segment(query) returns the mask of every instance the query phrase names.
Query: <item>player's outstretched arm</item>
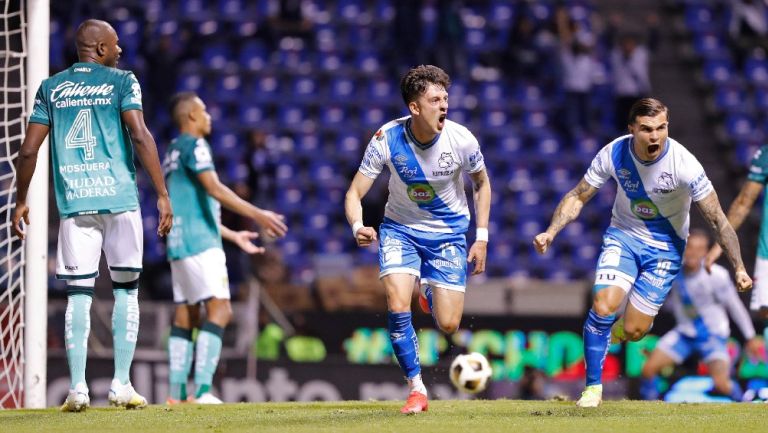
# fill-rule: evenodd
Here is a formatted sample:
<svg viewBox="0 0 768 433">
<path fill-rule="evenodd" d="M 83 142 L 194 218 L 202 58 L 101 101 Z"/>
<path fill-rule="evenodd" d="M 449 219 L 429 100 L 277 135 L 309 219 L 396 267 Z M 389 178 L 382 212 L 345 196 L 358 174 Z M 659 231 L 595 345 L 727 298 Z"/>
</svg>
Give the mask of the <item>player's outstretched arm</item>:
<svg viewBox="0 0 768 433">
<path fill-rule="evenodd" d="M 374 179 L 367 177 L 358 171 L 353 179 L 345 197 L 345 214 L 348 222 L 352 228 L 353 234 L 358 246 L 370 246 L 377 238 L 375 228 L 363 225 L 362 205 L 361 203 L 362 199 L 368 192 L 374 183 Z"/>
<path fill-rule="evenodd" d="M 720 244 L 726 253 L 729 260 L 735 271 L 736 284 L 739 291 L 745 291 L 752 288 L 752 280 L 748 275 L 744 266 L 740 252 L 740 247 L 737 235 L 721 208 L 719 202 L 716 192 L 714 190 L 702 199 L 696 202 L 699 209 L 712 230 L 718 243 Z"/>
<path fill-rule="evenodd" d="M 553 215 L 551 223 L 545 232 L 536 236 L 533 242 L 536 249 L 540 254 L 544 254 L 547 250 L 556 236 L 564 226 L 577 218 L 585 204 L 597 193 L 597 189 L 582 178 L 579 183 L 562 198 Z"/>
<path fill-rule="evenodd" d="M 29 123 L 27 128 L 25 137 L 20 149 L 16 164 L 16 172 L 17 192 L 16 205 L 13 217 L 13 227 L 14 231 L 21 239 L 25 239 L 25 233 L 21 226 L 21 220 L 23 219 L 25 224 L 29 224 L 29 209 L 26 203 L 28 189 L 36 167 L 37 158 L 39 150 L 43 142 L 49 131 L 49 126 L 38 123 Z"/>
<path fill-rule="evenodd" d="M 222 238 L 231 242 L 237 245 L 245 252 L 249 254 L 260 254 L 265 252 L 265 248 L 257 246 L 250 241 L 259 237 L 258 233 L 245 230 L 241 231 L 234 231 L 223 225 L 220 225 L 220 229 Z"/>
<path fill-rule="evenodd" d="M 731 205 L 728 211 L 727 218 L 734 230 L 738 230 L 739 228 L 750 212 L 757 198 L 763 190 L 763 184 L 751 180 L 747 180 L 741 189 L 739 194 Z M 705 266 L 707 271 L 711 272 L 711 266 L 721 255 L 723 251 L 719 244 L 716 243 L 709 251 L 705 259 Z"/>
<path fill-rule="evenodd" d="M 474 263 L 474 268 L 471 275 L 481 274 L 485 270 L 487 255 L 488 233 L 488 226 L 490 214 L 491 190 L 490 181 L 486 169 L 469 175 L 473 183 L 475 213 L 477 233 L 475 241 L 468 252 L 467 263 Z"/>
<path fill-rule="evenodd" d="M 271 211 L 262 209 L 257 207 L 240 197 L 228 187 L 220 182 L 218 175 L 214 170 L 207 170 L 197 174 L 198 178 L 208 194 L 215 199 L 220 202 L 222 206 L 238 214 L 254 220 L 258 225 L 264 229 L 269 236 L 276 237 L 283 237 L 287 233 L 288 229 L 284 221 L 284 216 Z"/>
<path fill-rule="evenodd" d="M 172 224 L 173 214 L 160 163 L 157 149 L 155 141 L 151 133 L 146 126 L 142 110 L 130 110 L 122 112 L 121 116 L 123 121 L 127 127 L 134 147 L 144 169 L 148 174 L 158 197 L 157 206 L 159 212 L 158 235 L 163 236 L 167 235 L 171 228 Z"/>
</svg>

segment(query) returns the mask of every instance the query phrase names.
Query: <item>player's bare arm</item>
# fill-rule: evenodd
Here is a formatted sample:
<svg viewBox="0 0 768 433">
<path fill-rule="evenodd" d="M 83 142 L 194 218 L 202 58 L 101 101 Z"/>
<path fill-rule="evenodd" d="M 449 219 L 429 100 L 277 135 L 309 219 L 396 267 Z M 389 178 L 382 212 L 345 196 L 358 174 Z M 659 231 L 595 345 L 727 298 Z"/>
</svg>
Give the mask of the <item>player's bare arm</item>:
<svg viewBox="0 0 768 433">
<path fill-rule="evenodd" d="M 750 212 L 756 200 L 763 190 L 763 184 L 751 180 L 747 180 L 740 191 L 739 194 L 731 205 L 728 211 L 727 218 L 734 230 L 738 230 Z M 715 244 L 710 250 L 705 259 L 705 266 L 708 272 L 711 270 L 711 266 L 721 255 L 723 251 L 719 244 Z"/>
<path fill-rule="evenodd" d="M 25 239 L 25 233 L 21 226 L 21 220 L 23 219 L 25 224 L 29 224 L 29 209 L 26 203 L 27 195 L 30 183 L 36 167 L 37 158 L 39 150 L 45 138 L 49 132 L 49 126 L 37 123 L 29 123 L 27 128 L 25 137 L 20 149 L 16 164 L 17 178 L 17 197 L 15 210 L 13 216 L 13 227 L 14 231 L 21 239 Z"/>
<path fill-rule="evenodd" d="M 563 197 L 557 207 L 553 215 L 551 223 L 545 232 L 536 236 L 533 242 L 536 249 L 540 254 L 544 254 L 556 236 L 564 226 L 577 218 L 585 204 L 597 193 L 598 189 L 590 185 L 583 177 L 578 184 Z"/>
<path fill-rule="evenodd" d="M 470 174 L 473 185 L 473 192 L 476 222 L 476 227 L 481 234 L 477 236 L 475 241 L 470 248 L 467 259 L 467 263 L 474 263 L 474 268 L 471 275 L 481 274 L 485 270 L 487 255 L 487 230 L 489 221 L 491 194 L 491 190 L 490 181 L 486 170 L 484 169 L 478 172 Z"/>
<path fill-rule="evenodd" d="M 158 235 L 163 236 L 167 235 L 171 228 L 172 224 L 173 214 L 160 163 L 155 140 L 145 124 L 142 110 L 129 110 L 123 112 L 121 116 L 128 129 L 133 145 L 145 171 L 149 174 L 153 186 L 158 197 L 157 206 L 159 212 Z"/>
<path fill-rule="evenodd" d="M 209 195 L 221 203 L 222 206 L 240 215 L 250 218 L 263 228 L 269 236 L 276 237 L 284 237 L 288 229 L 284 221 L 285 217 L 274 212 L 257 207 L 240 197 L 228 187 L 220 182 L 219 178 L 214 170 L 208 170 L 198 174 L 198 178 Z"/>
<path fill-rule="evenodd" d="M 265 252 L 265 248 L 256 245 L 252 243 L 252 240 L 257 239 L 259 235 L 255 232 L 245 230 L 237 231 L 230 229 L 224 225 L 220 225 L 220 229 L 222 238 L 235 244 L 248 254 L 261 254 Z"/>
<path fill-rule="evenodd" d="M 699 209 L 712 230 L 715 236 L 717 243 L 721 245 L 735 271 L 736 284 L 739 291 L 745 291 L 751 289 L 752 285 L 752 280 L 748 275 L 744 266 L 740 252 L 740 245 L 735 231 L 729 222 L 720 205 L 716 192 L 713 191 L 702 199 L 696 202 Z"/>
<path fill-rule="evenodd" d="M 347 220 L 352 228 L 355 239 L 358 246 L 367 247 L 377 240 L 377 233 L 373 227 L 363 225 L 362 204 L 362 199 L 368 192 L 374 183 L 374 179 L 369 178 L 358 171 L 355 176 L 345 196 L 345 212 Z"/>
</svg>

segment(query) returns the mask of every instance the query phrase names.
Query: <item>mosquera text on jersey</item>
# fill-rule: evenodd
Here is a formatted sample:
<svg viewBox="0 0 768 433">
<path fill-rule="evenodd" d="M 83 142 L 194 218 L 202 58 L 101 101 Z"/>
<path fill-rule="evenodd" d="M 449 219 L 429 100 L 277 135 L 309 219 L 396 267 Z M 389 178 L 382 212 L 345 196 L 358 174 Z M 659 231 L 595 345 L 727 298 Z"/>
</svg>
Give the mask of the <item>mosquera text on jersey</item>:
<svg viewBox="0 0 768 433">
<path fill-rule="evenodd" d="M 477 173 L 485 168 L 484 160 L 477 140 L 468 129 L 457 123 L 447 120 L 443 129 L 432 142 L 423 145 L 417 142 L 410 130 L 410 115 L 390 122 L 378 130 L 367 146 L 359 171 L 368 178 L 376 178 L 386 165 L 391 173 L 389 184 L 389 195 L 385 210 L 385 217 L 416 230 L 445 233 L 466 233 L 470 217 L 462 173 Z"/>
<path fill-rule="evenodd" d="M 141 88 L 133 73 L 94 63 L 76 63 L 69 68 L 43 81 L 37 92 L 29 122 L 50 126 L 50 144 L 54 186 L 59 213 L 62 218 L 80 215 L 102 213 L 114 213 L 138 209 L 138 200 L 132 144 L 127 129 L 122 120 L 121 112 L 142 109 Z"/>
<path fill-rule="evenodd" d="M 614 179 L 618 186 L 612 213 L 611 226 L 660 250 L 682 249 L 688 236 L 690 203 L 701 200 L 714 190 L 699 161 L 676 140 L 668 137 L 663 154 L 651 162 L 642 161 L 634 154 L 632 134 L 618 138 L 601 149 L 593 160 L 584 178 L 592 187 L 599 188 L 610 178 Z"/>
</svg>

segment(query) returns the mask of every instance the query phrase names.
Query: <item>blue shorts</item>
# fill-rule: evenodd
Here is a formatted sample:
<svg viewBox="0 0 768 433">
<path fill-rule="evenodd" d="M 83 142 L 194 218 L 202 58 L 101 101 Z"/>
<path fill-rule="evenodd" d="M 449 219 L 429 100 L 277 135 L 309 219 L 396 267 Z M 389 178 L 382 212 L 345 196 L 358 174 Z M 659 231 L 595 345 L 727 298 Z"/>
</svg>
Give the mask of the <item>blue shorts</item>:
<svg viewBox="0 0 768 433">
<path fill-rule="evenodd" d="M 683 242 L 669 250 L 663 250 L 649 245 L 610 226 L 603 238 L 603 243 L 596 270 L 595 285 L 598 291 L 601 287 L 614 285 L 623 288 L 629 295 L 629 302 L 641 312 L 650 316 L 656 316 L 681 268 L 682 254 L 685 246 Z"/>
<path fill-rule="evenodd" d="M 703 338 L 697 337 L 690 337 L 683 334 L 675 328 L 664 335 L 659 341 L 656 347 L 661 350 L 671 358 L 679 365 L 692 354 L 697 353 L 704 362 L 710 362 L 716 360 L 730 361 L 727 348 L 727 339 L 723 337 L 711 335 Z"/>
<path fill-rule="evenodd" d="M 421 283 L 458 291 L 464 292 L 466 285 L 467 263 L 467 250 L 465 234 L 427 232 L 413 229 L 385 218 L 379 229 L 379 250 L 380 278 L 390 274 L 400 273 L 409 274 L 421 279 Z"/>
</svg>

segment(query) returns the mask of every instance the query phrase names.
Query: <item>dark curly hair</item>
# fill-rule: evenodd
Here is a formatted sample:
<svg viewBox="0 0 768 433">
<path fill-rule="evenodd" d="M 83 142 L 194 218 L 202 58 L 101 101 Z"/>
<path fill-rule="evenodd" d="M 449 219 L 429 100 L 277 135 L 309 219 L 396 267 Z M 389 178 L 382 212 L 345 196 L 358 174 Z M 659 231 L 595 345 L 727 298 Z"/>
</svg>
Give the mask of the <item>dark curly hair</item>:
<svg viewBox="0 0 768 433">
<path fill-rule="evenodd" d="M 644 98 L 638 100 L 631 106 L 628 118 L 628 124 L 634 124 L 637 118 L 646 116 L 653 117 L 665 111 L 668 121 L 669 119 L 669 112 L 668 107 L 658 100 L 653 98 Z"/>
<path fill-rule="evenodd" d="M 402 79 L 400 83 L 401 94 L 406 105 L 415 100 L 426 91 L 429 84 L 435 84 L 443 87 L 447 90 L 450 86 L 450 78 L 446 72 L 437 66 L 431 65 L 420 65 L 409 70 L 407 74 Z"/>
</svg>

